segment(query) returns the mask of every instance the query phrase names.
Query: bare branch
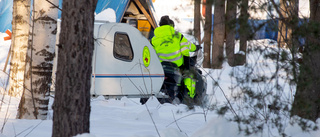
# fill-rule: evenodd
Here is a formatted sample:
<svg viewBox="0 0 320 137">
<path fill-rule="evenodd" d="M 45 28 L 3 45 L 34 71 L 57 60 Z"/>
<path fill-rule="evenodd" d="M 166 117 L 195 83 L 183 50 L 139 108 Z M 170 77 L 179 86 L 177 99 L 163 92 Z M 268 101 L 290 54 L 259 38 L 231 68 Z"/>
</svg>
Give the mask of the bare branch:
<svg viewBox="0 0 320 137">
<path fill-rule="evenodd" d="M 58 8 L 60 7 L 56 5 L 51 2 L 52 1 L 47 0 L 46 1 L 56 8 L 60 10 L 61 11 L 63 10 L 60 8 Z"/>
</svg>

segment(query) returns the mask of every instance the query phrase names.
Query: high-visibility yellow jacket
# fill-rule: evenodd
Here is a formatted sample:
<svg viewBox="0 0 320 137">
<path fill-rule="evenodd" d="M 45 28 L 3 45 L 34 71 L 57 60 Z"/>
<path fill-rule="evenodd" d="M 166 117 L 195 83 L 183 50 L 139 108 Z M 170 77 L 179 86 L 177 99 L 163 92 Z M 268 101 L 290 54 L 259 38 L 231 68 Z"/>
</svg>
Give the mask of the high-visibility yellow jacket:
<svg viewBox="0 0 320 137">
<path fill-rule="evenodd" d="M 191 52 L 196 50 L 196 46 L 192 43 L 187 40 L 181 33 L 175 31 L 173 27 L 169 25 L 164 25 L 155 29 L 154 34 L 155 35 L 152 39 L 151 42 L 161 62 L 165 61 L 175 63 L 179 68 L 183 63 L 183 56 L 190 56 L 189 54 L 190 50 Z"/>
</svg>

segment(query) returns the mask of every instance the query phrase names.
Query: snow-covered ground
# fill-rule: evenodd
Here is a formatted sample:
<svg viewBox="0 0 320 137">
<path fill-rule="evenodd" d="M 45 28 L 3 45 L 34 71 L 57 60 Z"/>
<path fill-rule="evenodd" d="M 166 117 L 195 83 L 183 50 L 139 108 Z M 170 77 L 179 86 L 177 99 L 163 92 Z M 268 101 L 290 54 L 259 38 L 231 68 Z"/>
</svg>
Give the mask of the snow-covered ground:
<svg viewBox="0 0 320 137">
<path fill-rule="evenodd" d="M 241 137 L 246 135 L 238 130 L 238 124 L 234 122 L 230 122 L 224 117 L 218 115 L 215 111 L 211 111 L 206 108 L 197 107 L 193 110 L 189 110 L 186 105 L 161 104 L 154 98 L 150 98 L 148 102 L 144 105 L 140 105 L 138 98 L 128 98 L 124 97 L 119 100 L 111 99 L 107 100 L 100 96 L 100 97 L 92 99 L 91 104 L 90 127 L 90 134 L 82 135 L 82 137 L 175 137 Z M 47 120 L 21 120 L 15 119 L 20 98 L 9 97 L 6 94 L 3 99 L 3 84 L 0 83 L 0 114 L 0 137 L 24 136 L 31 137 L 50 137 L 52 133 L 52 109 L 48 108 L 50 112 Z M 240 71 L 246 69 L 242 66 L 232 68 L 225 62 L 222 70 L 203 69 L 203 74 L 207 75 L 207 81 L 208 83 L 207 92 L 210 97 L 211 103 L 220 102 L 221 104 L 226 101 L 224 94 L 230 99 L 232 92 L 230 87 L 235 83 L 234 79 L 230 78 L 230 72 L 239 72 L 235 75 L 241 75 Z M 192 10 L 192 6 L 181 11 L 175 10 L 176 6 L 168 6 L 171 5 L 181 5 L 177 2 L 181 2 L 184 0 L 156 0 L 155 7 L 159 18 L 164 14 L 169 16 L 182 15 L 181 22 L 176 22 L 178 28 L 182 31 L 193 26 L 187 19 L 189 16 L 184 11 Z M 274 61 L 261 58 L 261 53 L 251 52 L 248 56 L 248 65 L 253 65 L 261 67 L 253 74 L 268 73 L 272 74 L 274 66 Z M 285 133 L 290 136 L 295 137 L 320 137 L 320 131 L 307 132 L 303 132 L 300 127 L 296 125 L 290 125 L 289 122 L 284 121 L 285 125 Z M 0 70 L 3 69 L 11 41 L 3 41 L 4 33 L 0 33 Z M 261 136 L 281 136 L 274 127 L 265 127 L 262 133 L 251 135 L 252 137 Z M 284 85 L 283 94 L 292 98 L 292 90 L 294 90 L 294 86 L 290 86 L 286 81 L 280 81 Z M 256 46 L 266 45 L 268 49 L 274 47 L 274 43 L 270 43 L 270 40 L 261 40 L 252 42 Z M 1 71 L 0 74 L 0 80 L 5 82 L 7 75 Z M 214 81 L 219 81 L 220 89 L 213 85 Z M 231 117 L 234 115 L 231 112 L 226 114 L 226 117 Z M 55 99 L 50 97 L 50 107 Z M 240 112 L 240 110 L 236 110 L 236 113 Z M 168 8 L 161 8 L 161 6 Z"/>
<path fill-rule="evenodd" d="M 101 96 L 100 97 L 92 99 L 91 104 L 90 127 L 90 134 L 82 135 L 82 137 L 159 137 L 157 136 L 166 137 L 238 137 L 245 136 L 245 133 L 239 133 L 237 123 L 230 122 L 223 117 L 217 115 L 215 111 L 211 111 L 206 108 L 197 107 L 193 110 L 189 110 L 186 105 L 160 104 L 155 98 L 151 98 L 145 105 L 141 105 L 138 98 L 127 98 L 125 97 L 120 100 L 111 99 L 107 100 Z M 50 137 L 52 132 L 52 109 L 50 108 L 50 112 L 47 120 L 20 120 L 15 118 L 19 102 L 19 98 L 10 97 L 6 95 L 3 100 L 0 101 L 1 105 L 0 116 L 0 137 L 24 136 L 33 137 L 37 136 L 46 137 Z M 225 98 L 222 94 L 222 90 L 228 96 L 232 93 L 229 88 L 231 84 L 229 73 L 234 70 L 225 63 L 223 70 L 211 70 L 207 69 L 203 70 L 204 73 L 211 72 L 207 78 L 208 82 L 208 89 L 207 93 L 210 94 L 212 100 L 225 102 Z M 320 131 L 310 132 L 311 133 L 303 132 L 299 126 L 287 124 L 286 133 L 293 137 L 315 137 L 320 136 Z M 3 55 L 6 55 L 10 42 L 5 44 L 1 43 L 0 47 L 1 63 L 2 68 L 4 63 Z M 270 136 L 270 132 L 275 136 L 280 136 L 275 129 L 264 130 L 263 133 L 251 135 L 252 137 L 259 136 Z M 220 76 L 220 85 L 223 90 L 212 88 L 213 79 L 217 80 Z M 262 59 L 253 61 L 249 60 L 248 64 L 265 61 Z M 50 98 L 50 107 L 54 99 Z M 4 34 L 0 34 L 0 39 L 3 39 Z M 258 42 L 266 42 L 270 40 L 261 40 Z M 249 55 L 249 58 L 255 58 L 254 55 Z M 1 75 L 1 78 L 6 78 L 6 75 Z M 231 113 L 227 113 L 227 117 L 232 115 Z M 289 93 L 287 88 L 284 92 Z M 2 87 L 0 92 L 3 93 Z M 238 67 L 240 70 L 242 67 Z"/>
</svg>

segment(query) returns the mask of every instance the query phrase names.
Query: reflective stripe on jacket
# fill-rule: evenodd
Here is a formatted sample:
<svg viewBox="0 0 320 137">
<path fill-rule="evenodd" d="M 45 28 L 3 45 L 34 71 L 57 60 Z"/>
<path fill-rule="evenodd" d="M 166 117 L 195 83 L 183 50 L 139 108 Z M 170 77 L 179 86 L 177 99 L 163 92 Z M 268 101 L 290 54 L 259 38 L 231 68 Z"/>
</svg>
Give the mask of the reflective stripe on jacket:
<svg viewBox="0 0 320 137">
<path fill-rule="evenodd" d="M 181 33 L 175 31 L 173 27 L 169 25 L 164 25 L 155 29 L 154 34 L 155 35 L 152 39 L 151 42 L 161 62 L 164 61 L 171 62 L 175 63 L 178 67 L 182 65 L 183 63 L 183 56 L 189 56 L 189 52 L 191 51 L 195 51 L 196 50 L 196 46 L 185 38 L 183 37 Z"/>
</svg>

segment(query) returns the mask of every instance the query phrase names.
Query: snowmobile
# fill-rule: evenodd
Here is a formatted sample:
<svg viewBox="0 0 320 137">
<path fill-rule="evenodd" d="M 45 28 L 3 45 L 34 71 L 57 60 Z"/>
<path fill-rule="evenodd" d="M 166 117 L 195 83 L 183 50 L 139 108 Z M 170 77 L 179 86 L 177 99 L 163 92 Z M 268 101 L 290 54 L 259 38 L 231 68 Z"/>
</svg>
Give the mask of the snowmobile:
<svg viewBox="0 0 320 137">
<path fill-rule="evenodd" d="M 177 67 L 177 65 L 173 63 L 169 62 L 161 62 L 164 71 L 165 77 L 163 84 L 160 91 L 161 92 L 168 96 L 167 98 L 157 98 L 160 103 L 174 103 L 174 104 L 178 103 L 182 103 L 187 105 L 190 106 L 196 105 L 201 106 L 205 105 L 207 102 L 207 98 L 206 91 L 207 83 L 206 78 L 202 75 L 202 71 L 199 68 L 199 64 L 197 67 L 197 62 L 199 62 L 199 60 L 197 60 L 198 55 L 202 55 L 202 51 L 201 53 L 200 50 L 195 53 L 194 53 L 192 57 L 188 57 L 184 56 L 184 65 L 180 67 Z M 188 76 L 184 75 L 182 71 L 187 71 L 187 73 L 193 73 L 194 75 L 194 79 L 196 79 L 196 83 L 195 90 L 196 94 L 193 98 L 188 95 L 188 90 L 185 85 L 183 79 Z M 140 102 L 143 104 L 149 99 L 147 98 L 141 98 Z"/>
</svg>

